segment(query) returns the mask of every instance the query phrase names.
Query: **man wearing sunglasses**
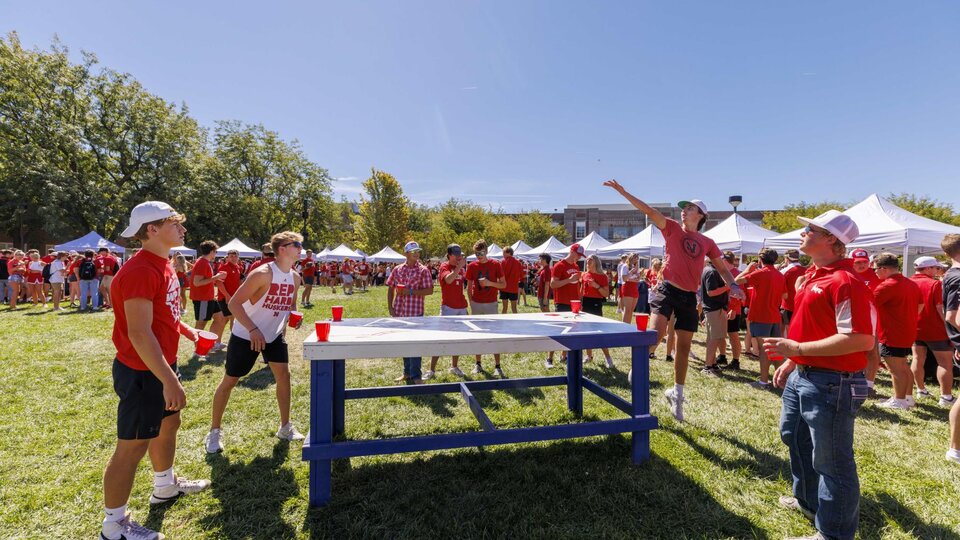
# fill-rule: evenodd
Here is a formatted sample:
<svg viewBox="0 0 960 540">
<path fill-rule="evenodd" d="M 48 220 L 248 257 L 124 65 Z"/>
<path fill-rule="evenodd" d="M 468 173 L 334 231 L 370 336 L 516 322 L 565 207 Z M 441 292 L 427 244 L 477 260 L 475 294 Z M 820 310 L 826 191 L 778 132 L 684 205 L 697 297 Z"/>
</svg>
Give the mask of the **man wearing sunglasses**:
<svg viewBox="0 0 960 540">
<path fill-rule="evenodd" d="M 215 393 L 210 431 L 204 443 L 209 454 L 223 451 L 221 427 L 224 413 L 232 391 L 241 378 L 249 374 L 261 353 L 274 375 L 280 419 L 280 427 L 276 434 L 278 438 L 290 441 L 304 439 L 290 420 L 291 385 L 288 364 L 289 353 L 285 335 L 289 313 L 296 310 L 297 291 L 302 280 L 292 267 L 298 261 L 302 247 L 302 236 L 294 232 L 287 231 L 273 235 L 270 248 L 276 260 L 260 266 L 250 274 L 229 300 L 229 309 L 234 314 L 235 322 L 227 350 L 224 376 Z"/>
<path fill-rule="evenodd" d="M 465 277 L 469 285 L 468 289 L 470 301 L 471 315 L 493 315 L 498 314 L 498 291 L 506 288 L 506 281 L 500 263 L 487 258 L 487 245 L 485 240 L 481 239 L 474 243 L 474 250 L 477 260 L 467 266 Z M 500 366 L 500 355 L 495 353 L 495 375 L 502 378 L 506 377 Z M 481 356 L 477 355 L 473 374 L 482 373 Z"/>
</svg>

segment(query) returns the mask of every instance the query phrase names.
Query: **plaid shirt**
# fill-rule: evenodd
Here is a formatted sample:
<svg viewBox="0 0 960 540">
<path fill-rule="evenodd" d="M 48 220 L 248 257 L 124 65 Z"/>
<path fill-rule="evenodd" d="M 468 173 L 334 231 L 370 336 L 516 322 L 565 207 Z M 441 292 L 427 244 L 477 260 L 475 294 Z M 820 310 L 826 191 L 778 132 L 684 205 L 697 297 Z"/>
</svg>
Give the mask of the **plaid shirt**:
<svg viewBox="0 0 960 540">
<path fill-rule="evenodd" d="M 424 315 L 424 296 L 409 295 L 409 290 L 429 288 L 432 284 L 431 273 L 427 267 L 419 263 L 415 266 L 410 266 L 406 264 L 402 264 L 395 267 L 386 282 L 387 286 L 405 285 L 408 289 L 398 295 L 399 291 L 395 291 L 393 307 L 397 317 L 415 317 Z"/>
</svg>

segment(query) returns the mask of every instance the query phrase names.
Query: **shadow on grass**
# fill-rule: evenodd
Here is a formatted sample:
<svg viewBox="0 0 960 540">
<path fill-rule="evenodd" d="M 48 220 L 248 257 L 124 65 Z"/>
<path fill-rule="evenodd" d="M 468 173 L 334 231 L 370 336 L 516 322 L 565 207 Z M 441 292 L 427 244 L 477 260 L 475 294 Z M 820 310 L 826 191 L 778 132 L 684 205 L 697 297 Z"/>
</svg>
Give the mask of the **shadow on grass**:
<svg viewBox="0 0 960 540">
<path fill-rule="evenodd" d="M 275 381 L 271 368 L 269 366 L 265 366 L 257 371 L 241 379 L 238 385 L 254 390 L 263 390 L 274 385 Z"/>
<path fill-rule="evenodd" d="M 389 462 L 366 463 L 352 468 L 334 468 L 333 495 L 329 506 L 309 512 L 302 528 L 313 538 L 341 538 L 364 537 L 393 538 L 424 537 L 438 538 L 557 537 L 599 538 L 604 537 L 635 538 L 733 537 L 768 538 L 767 534 L 746 519 L 726 509 L 705 490 L 669 463 L 656 457 L 639 467 L 629 463 L 630 438 L 624 435 L 536 445 L 488 447 L 483 453 L 473 449 L 437 454 L 403 463 Z"/>
<path fill-rule="evenodd" d="M 453 417 L 455 413 L 453 409 L 458 403 L 459 394 L 445 393 L 414 396 L 406 396 L 405 399 L 411 403 L 418 406 L 425 406 L 430 408 L 432 413 L 438 416 L 449 418 Z"/>
<path fill-rule="evenodd" d="M 949 527 L 937 524 L 926 523 L 914 512 L 905 506 L 891 495 L 885 492 L 867 495 L 861 497 L 859 533 L 862 538 L 881 538 L 890 533 L 890 525 L 892 521 L 902 530 L 917 538 L 947 540 L 960 540 L 960 532 Z"/>
<path fill-rule="evenodd" d="M 702 444 L 698 438 L 668 425 L 662 425 L 661 429 L 668 431 L 681 439 L 692 449 L 710 461 L 725 469 L 745 469 L 750 470 L 753 476 L 771 479 L 782 478 L 791 479 L 789 461 L 771 453 L 761 450 L 754 446 L 719 432 L 713 434 L 746 453 L 748 457 L 739 457 L 735 459 L 726 459 L 713 450 Z"/>
<path fill-rule="evenodd" d="M 178 364 L 181 376 L 181 381 L 189 381 L 195 379 L 200 369 L 205 366 L 222 366 L 225 362 L 225 351 L 208 354 L 205 361 L 198 360 L 200 359 L 192 354 L 186 362 Z"/>
</svg>

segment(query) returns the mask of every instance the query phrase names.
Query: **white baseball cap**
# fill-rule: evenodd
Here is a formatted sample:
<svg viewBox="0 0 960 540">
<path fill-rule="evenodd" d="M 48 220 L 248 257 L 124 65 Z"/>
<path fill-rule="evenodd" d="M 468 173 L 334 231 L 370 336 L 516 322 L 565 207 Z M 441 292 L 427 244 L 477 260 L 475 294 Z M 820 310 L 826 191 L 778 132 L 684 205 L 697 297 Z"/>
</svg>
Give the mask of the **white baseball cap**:
<svg viewBox="0 0 960 540">
<path fill-rule="evenodd" d="M 418 243 L 414 241 L 410 241 L 405 244 L 404 249 L 404 253 L 407 253 L 415 251 L 421 251 L 421 249 Z"/>
<path fill-rule="evenodd" d="M 692 199 L 690 200 L 683 200 L 678 203 L 678 207 L 681 209 L 685 208 L 688 204 L 693 204 L 699 208 L 703 215 L 708 215 L 708 211 L 707 207 L 703 201 L 698 199 Z"/>
<path fill-rule="evenodd" d="M 928 256 L 923 256 L 917 258 L 914 263 L 915 269 L 923 269 L 933 267 L 944 266 L 936 258 Z"/>
<path fill-rule="evenodd" d="M 147 223 L 178 216 L 179 215 L 168 203 L 157 201 L 147 201 L 134 207 L 131 212 L 129 225 L 121 234 L 122 237 L 132 237 L 137 233 L 141 226 Z"/>
<path fill-rule="evenodd" d="M 798 220 L 806 225 L 813 225 L 825 229 L 839 239 L 841 243 L 847 244 L 855 240 L 859 235 L 859 229 L 856 223 L 848 216 L 836 210 L 830 210 L 816 218 L 797 217 Z"/>
</svg>

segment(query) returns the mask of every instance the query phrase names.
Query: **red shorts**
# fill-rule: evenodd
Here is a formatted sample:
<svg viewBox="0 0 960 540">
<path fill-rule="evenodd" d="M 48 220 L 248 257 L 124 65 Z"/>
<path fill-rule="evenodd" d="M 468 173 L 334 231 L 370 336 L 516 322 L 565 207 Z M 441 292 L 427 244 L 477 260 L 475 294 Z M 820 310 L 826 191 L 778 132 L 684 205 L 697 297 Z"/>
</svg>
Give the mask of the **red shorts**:
<svg viewBox="0 0 960 540">
<path fill-rule="evenodd" d="M 25 282 L 28 284 L 43 284 L 43 278 L 42 274 L 38 273 L 34 274 L 35 273 L 28 273 L 25 277 Z"/>
<path fill-rule="evenodd" d="M 639 298 L 639 291 L 638 282 L 629 281 L 625 281 L 622 286 L 621 291 L 621 297 Z"/>
</svg>

